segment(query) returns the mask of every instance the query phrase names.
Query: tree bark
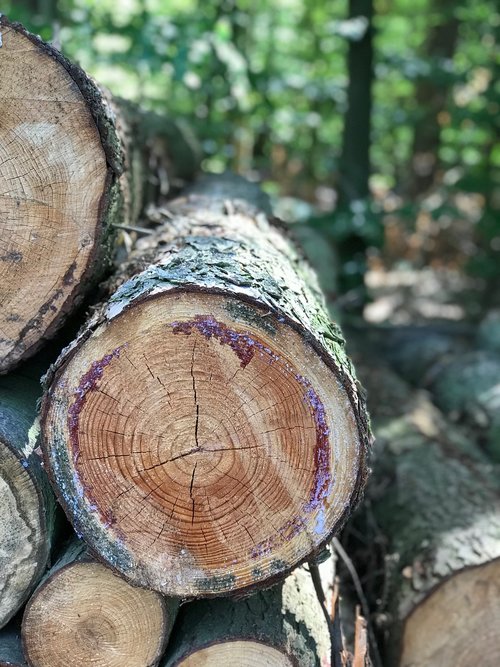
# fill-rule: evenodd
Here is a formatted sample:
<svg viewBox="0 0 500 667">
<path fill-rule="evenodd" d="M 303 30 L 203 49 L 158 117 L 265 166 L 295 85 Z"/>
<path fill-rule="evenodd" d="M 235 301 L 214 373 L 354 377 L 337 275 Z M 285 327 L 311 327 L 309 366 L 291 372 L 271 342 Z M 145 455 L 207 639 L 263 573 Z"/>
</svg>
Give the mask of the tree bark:
<svg viewBox="0 0 500 667">
<path fill-rule="evenodd" d="M 477 343 L 469 339 L 437 333 L 431 329 L 410 329 L 405 335 L 389 334 L 386 338 L 390 358 L 400 372 L 418 386 L 424 387 L 430 391 L 437 406 L 451 419 L 464 425 L 469 431 L 470 436 L 486 449 L 495 461 L 500 462 L 500 356 L 495 349 L 473 349 L 477 345 L 484 345 L 488 348 L 494 348 L 495 330 L 494 322 L 485 322 L 479 332 Z M 491 332 L 488 339 L 487 331 Z"/>
<path fill-rule="evenodd" d="M 445 667 L 465 667 L 475 663 L 479 654 L 481 665 L 492 667 L 500 661 L 500 640 L 497 633 L 500 562 L 500 503 L 499 472 L 466 435 L 447 421 L 423 392 L 415 391 L 368 352 L 363 340 L 362 362 L 355 356 L 359 370 L 368 390 L 368 402 L 377 439 L 374 473 L 367 490 L 367 500 L 358 519 L 357 529 L 363 533 L 370 545 L 386 544 L 384 581 L 378 593 L 379 603 L 378 616 L 386 619 L 385 633 L 388 665 L 419 667 L 438 665 Z"/>
<path fill-rule="evenodd" d="M 22 633 L 26 657 L 30 667 L 124 667 L 153 667 L 158 664 L 173 626 L 179 602 L 164 598 L 156 593 L 133 587 L 91 558 L 83 542 L 73 541 L 43 580 L 29 601 L 23 616 Z"/>
<path fill-rule="evenodd" d="M 195 153 L 186 132 L 170 120 L 162 123 L 149 114 L 142 118 L 127 106 L 113 104 L 118 116 L 98 88 L 81 69 L 71 63 L 60 53 L 20 26 L 0 17 L 2 44 L 0 51 L 2 114 L 0 133 L 0 218 L 2 222 L 2 244 L 0 250 L 0 373 L 5 373 L 40 348 L 45 340 L 54 334 L 70 311 L 74 310 L 109 265 L 115 223 L 133 223 L 141 209 L 144 196 L 150 196 L 151 179 L 144 179 L 144 173 L 154 173 L 155 189 L 160 190 L 177 177 L 192 176 L 197 167 Z"/>
<path fill-rule="evenodd" d="M 439 156 L 441 125 L 439 115 L 446 110 L 446 104 L 450 87 L 450 82 L 446 80 L 443 65 L 446 60 L 450 60 L 455 52 L 458 36 L 459 20 L 453 15 L 457 4 L 452 0 L 435 0 L 435 10 L 442 15 L 438 24 L 431 27 L 426 46 L 426 60 L 435 70 L 419 80 L 416 90 L 416 100 L 420 113 L 415 126 L 411 164 L 411 195 L 416 196 L 424 193 L 435 183 L 439 167 Z"/>
<path fill-rule="evenodd" d="M 200 194 L 192 193 L 156 213 L 154 222 L 165 223 L 145 240 L 109 284 L 112 293 L 56 364 L 50 375 L 42 412 L 46 464 L 69 518 L 103 560 L 137 584 L 182 597 L 221 595 L 261 586 L 282 577 L 321 548 L 342 525 L 359 499 L 366 475 L 366 457 L 370 436 L 363 400 L 338 327 L 329 321 L 314 275 L 282 231 L 248 201 L 259 201 L 260 190 L 240 179 L 225 179 L 225 186 L 200 186 Z"/>
<path fill-rule="evenodd" d="M 301 567 L 281 584 L 242 600 L 223 599 L 198 601 L 187 604 L 181 611 L 175 631 L 161 667 L 192 667 L 209 664 L 235 665 L 246 667 L 265 664 L 274 667 L 325 667 L 330 665 L 330 640 L 328 628 L 308 572 Z"/>
<path fill-rule="evenodd" d="M 11 376 L 7 378 L 0 378 L 0 505 L 2 509 L 0 515 L 0 627 L 4 626 L 20 608 L 41 577 L 47 565 L 54 534 L 56 503 L 38 456 L 34 451 L 36 444 L 36 402 L 41 392 L 39 384 L 20 377 Z"/>
<path fill-rule="evenodd" d="M 17 621 L 13 621 L 0 631 L 0 667 L 27 667 L 22 648 L 20 625 Z"/>
<path fill-rule="evenodd" d="M 347 111 L 345 115 L 345 123 L 342 139 L 342 148 L 340 162 L 340 205 L 346 207 L 353 201 L 365 199 L 369 196 L 370 156 L 370 147 L 372 95 L 371 90 L 373 79 L 373 29 L 372 25 L 373 11 L 373 0 L 349 0 L 349 20 L 366 20 L 366 26 L 361 38 L 349 40 L 348 59 L 347 63 L 349 76 L 347 95 Z"/>
</svg>

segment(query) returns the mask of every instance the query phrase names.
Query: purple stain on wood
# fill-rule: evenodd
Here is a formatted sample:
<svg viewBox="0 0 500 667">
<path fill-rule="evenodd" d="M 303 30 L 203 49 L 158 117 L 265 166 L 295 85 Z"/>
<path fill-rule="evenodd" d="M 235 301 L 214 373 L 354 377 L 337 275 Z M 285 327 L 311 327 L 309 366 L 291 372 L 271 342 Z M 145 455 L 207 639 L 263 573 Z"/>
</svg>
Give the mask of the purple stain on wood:
<svg viewBox="0 0 500 667">
<path fill-rule="evenodd" d="M 332 476 L 330 466 L 330 445 L 329 438 L 330 430 L 328 426 L 325 409 L 321 400 L 307 379 L 297 374 L 296 378 L 306 389 L 305 396 L 305 400 L 312 410 L 316 429 L 316 443 L 314 455 L 314 467 L 315 473 L 313 486 L 309 501 L 305 508 L 309 512 L 318 508 L 323 500 L 327 498 L 331 491 Z"/>
<path fill-rule="evenodd" d="M 331 493 L 332 481 L 330 462 L 330 434 L 324 405 L 308 379 L 297 373 L 289 363 L 259 341 L 252 338 L 249 332 L 238 333 L 209 315 L 199 315 L 192 320 L 182 322 L 178 321 L 172 323 L 173 332 L 188 335 L 195 330 L 208 339 L 215 337 L 222 345 L 228 343 L 240 360 L 242 369 L 246 367 L 257 351 L 263 356 L 267 356 L 270 364 L 281 362 L 285 371 L 293 375 L 295 379 L 304 389 L 304 401 L 309 407 L 313 416 L 316 432 L 316 441 L 314 453 L 314 476 L 309 498 L 303 509 L 309 513 L 318 509 Z M 288 522 L 278 531 L 281 541 L 289 541 L 304 528 L 303 522 L 297 518 Z M 251 556 L 255 558 L 268 554 L 276 541 L 270 538 L 252 548 Z M 324 530 L 324 520 L 316 523 L 316 532 L 322 534 Z"/>
<path fill-rule="evenodd" d="M 105 356 L 100 360 L 93 362 L 89 370 L 83 375 L 77 388 L 74 393 L 75 400 L 68 411 L 68 422 L 69 436 L 75 469 L 73 482 L 75 486 L 78 498 L 82 499 L 85 497 L 90 503 L 91 511 L 99 509 L 95 502 L 90 488 L 81 481 L 77 470 L 78 460 L 80 455 L 79 438 L 79 420 L 81 412 L 86 402 L 88 394 L 96 389 L 99 381 L 101 380 L 105 368 L 110 364 L 113 359 L 118 357 L 123 346 L 120 346 Z M 106 527 L 113 525 L 116 521 L 110 509 L 104 512 L 100 512 Z"/>
<path fill-rule="evenodd" d="M 96 389 L 98 381 L 102 378 L 104 370 L 111 362 L 114 358 L 118 357 L 123 346 L 120 346 L 99 360 L 92 363 L 90 368 L 82 377 L 79 384 L 74 393 L 76 398 L 68 411 L 68 425 L 70 437 L 70 441 L 73 454 L 73 458 L 75 465 L 79 457 L 79 420 L 80 414 L 86 402 L 88 393 Z"/>
<path fill-rule="evenodd" d="M 173 322 L 170 326 L 172 327 L 175 334 L 179 333 L 187 335 L 191 334 L 194 329 L 206 338 L 209 339 L 213 337 L 217 339 L 221 345 L 228 344 L 240 360 L 241 367 L 245 368 L 252 359 L 255 352 L 256 343 L 248 333 L 239 333 L 231 329 L 211 316 L 203 316 L 199 315 L 193 320 L 182 322 Z"/>
</svg>

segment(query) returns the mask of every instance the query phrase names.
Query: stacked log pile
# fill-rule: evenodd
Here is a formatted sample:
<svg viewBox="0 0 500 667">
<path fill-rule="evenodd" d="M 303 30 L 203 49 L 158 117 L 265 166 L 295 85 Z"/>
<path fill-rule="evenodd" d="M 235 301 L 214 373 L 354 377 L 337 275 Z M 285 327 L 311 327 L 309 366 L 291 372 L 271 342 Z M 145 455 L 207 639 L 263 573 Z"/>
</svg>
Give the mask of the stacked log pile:
<svg viewBox="0 0 500 667">
<path fill-rule="evenodd" d="M 386 665 L 464 667 L 475 663 L 479 644 L 481 666 L 500 664 L 498 571 L 500 552 L 499 470 L 489 457 L 496 449 L 497 320 L 492 316 L 482 327 L 476 343 L 489 350 L 464 353 L 471 340 L 446 337 L 396 339 L 386 333 L 373 348 L 367 340 L 377 333 L 349 336 L 368 398 L 378 439 L 367 496 L 346 536 L 347 552 L 335 537 L 359 504 L 367 478 L 367 459 L 372 439 L 363 392 L 356 378 L 339 326 L 331 322 L 315 275 L 256 185 L 232 176 L 201 179 L 170 200 L 177 184 L 190 179 L 199 167 L 195 145 L 183 123 L 149 115 L 111 97 L 51 47 L 0 16 L 1 45 L 0 200 L 1 245 L 0 370 L 0 422 L 0 667 L 163 667 L 204 665 L 362 667 Z M 69 343 L 56 338 L 59 354 L 39 385 L 31 358 L 83 301 L 91 307 Z M 114 228 L 139 226 L 149 231 L 95 293 L 92 289 L 111 264 Z M 321 560 L 332 543 L 343 565 Z M 382 362 L 380 350 L 390 351 L 400 376 Z M 405 380 L 430 388 L 439 407 L 422 391 Z"/>
<path fill-rule="evenodd" d="M 212 664 L 223 659 L 229 664 L 316 665 L 349 660 L 341 644 L 331 647 L 331 617 L 318 599 L 318 578 L 296 567 L 307 561 L 317 573 L 316 559 L 359 502 L 367 472 L 367 454 L 371 439 L 364 403 L 338 327 L 329 320 L 315 277 L 283 230 L 272 219 L 266 197 L 253 185 L 229 178 L 218 183 L 204 182 L 140 220 L 156 228 L 107 282 L 80 332 L 46 374 L 40 416 L 35 415 L 36 390 L 9 388 L 0 396 L 2 464 L 0 481 L 3 507 L 0 553 L 7 553 L 10 570 L 3 568 L 0 658 L 4 664 L 57 665 L 104 665 Z M 185 131 L 107 98 L 81 70 L 21 27 L 1 18 L 2 144 L 7 152 L 0 171 L 2 231 L 2 372 L 10 371 L 55 335 L 66 315 L 88 296 L 111 255 L 112 228 L 135 227 L 145 200 L 151 205 L 165 197 L 164 178 L 190 177 L 197 164 Z M 67 524 L 54 539 L 55 501 L 45 473 L 77 536 L 66 545 Z M 193 603 L 182 609 L 171 643 L 163 656 L 181 600 L 227 596 L 231 599 Z M 30 596 L 22 617 L 20 647 L 19 618 L 11 620 Z M 10 374 L 4 382 L 13 386 L 17 380 Z"/>
<path fill-rule="evenodd" d="M 387 665 L 406 667 L 424 667 L 428 665 L 451 665 L 462 667 L 478 663 L 492 667 L 500 662 L 500 643 L 497 632 L 500 609 L 500 592 L 498 581 L 500 570 L 500 469 L 470 436 L 470 432 L 449 421 L 431 401 L 428 393 L 413 388 L 380 359 L 380 344 L 373 349 L 365 339 L 356 341 L 354 357 L 361 378 L 368 390 L 368 403 L 376 436 L 374 456 L 374 472 L 367 490 L 367 498 L 355 521 L 356 529 L 361 532 L 372 550 L 375 544 L 383 545 L 382 576 L 376 583 L 372 603 L 379 621 Z M 357 559 L 368 580 L 377 577 L 372 557 L 366 553 Z M 423 361 L 414 356 L 407 360 L 414 378 L 418 367 L 425 372 Z M 431 348 L 412 339 L 412 349 L 422 346 L 426 359 Z M 392 337 L 388 350 L 395 350 Z"/>
</svg>

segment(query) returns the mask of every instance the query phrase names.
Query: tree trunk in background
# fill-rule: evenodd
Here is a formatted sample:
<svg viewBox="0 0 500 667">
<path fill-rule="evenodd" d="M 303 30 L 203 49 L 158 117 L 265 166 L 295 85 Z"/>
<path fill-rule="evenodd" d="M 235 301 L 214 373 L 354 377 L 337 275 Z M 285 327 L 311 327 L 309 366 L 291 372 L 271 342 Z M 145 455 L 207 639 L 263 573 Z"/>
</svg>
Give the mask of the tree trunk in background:
<svg viewBox="0 0 500 667">
<path fill-rule="evenodd" d="M 186 597 L 214 596 L 260 587 L 278 579 L 323 547 L 355 506 L 364 483 L 370 436 L 362 397 L 337 326 L 330 321 L 314 275 L 285 234 L 264 213 L 267 203 L 258 187 L 241 179 L 227 177 L 203 182 L 154 216 L 159 226 L 153 235 L 146 237 L 109 286 L 114 292 L 57 362 L 42 410 L 46 462 L 69 518 L 101 557 L 131 580 L 164 593 Z"/>
<path fill-rule="evenodd" d="M 362 307 L 365 299 L 364 284 L 364 275 L 366 268 L 366 257 L 367 241 L 363 233 L 366 228 L 367 205 L 369 193 L 371 130 L 372 89 L 373 73 L 373 0 L 349 0 L 349 22 L 354 33 L 349 42 L 348 53 L 348 69 L 347 110 L 345 116 L 338 179 L 338 205 L 331 224 L 336 225 L 335 215 L 347 217 L 345 224 L 349 231 L 340 237 L 335 238 L 335 244 L 341 259 L 341 269 L 339 277 L 341 292 L 345 293 L 353 290 L 362 297 L 356 299 L 356 307 Z M 357 224 L 352 223 L 356 215 L 358 219 Z"/>
<path fill-rule="evenodd" d="M 414 197 L 424 193 L 435 183 L 439 167 L 439 156 L 441 125 L 439 116 L 445 110 L 449 91 L 451 84 L 446 81 L 446 75 L 440 78 L 437 72 L 443 73 L 443 61 L 450 60 L 454 55 L 457 42 L 459 22 L 454 16 L 457 5 L 453 0 L 435 0 L 434 11 L 438 12 L 440 16 L 439 22 L 431 28 L 425 48 L 425 57 L 435 71 L 431 71 L 428 76 L 419 80 L 416 91 L 416 99 L 419 110 L 419 116 L 415 125 L 413 147 L 411 161 L 411 177 L 410 194 Z"/>
<path fill-rule="evenodd" d="M 339 194 L 339 203 L 341 207 L 348 207 L 351 202 L 362 199 L 366 199 L 369 195 L 371 123 L 373 66 L 373 0 L 349 0 L 349 21 L 358 19 L 367 21 L 361 39 L 350 39 L 348 53 L 348 66 L 349 80 L 347 92 L 347 109 L 342 140 L 342 150 L 340 159 Z"/>
</svg>

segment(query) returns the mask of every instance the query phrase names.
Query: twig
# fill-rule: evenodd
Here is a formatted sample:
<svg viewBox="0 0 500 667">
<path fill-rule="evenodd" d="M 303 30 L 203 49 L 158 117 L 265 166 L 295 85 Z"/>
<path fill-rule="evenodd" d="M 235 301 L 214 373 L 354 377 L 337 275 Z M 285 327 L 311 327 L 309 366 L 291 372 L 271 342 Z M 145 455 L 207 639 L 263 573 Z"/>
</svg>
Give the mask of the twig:
<svg viewBox="0 0 500 667">
<path fill-rule="evenodd" d="M 148 229 L 134 226 L 118 224 L 113 224 L 112 226 L 116 228 L 121 230 L 135 232 L 139 234 L 145 235 L 149 235 L 153 234 L 153 230 Z"/>
<path fill-rule="evenodd" d="M 326 605 L 326 600 L 319 572 L 318 565 L 311 560 L 308 564 L 314 587 L 324 615 L 328 627 L 331 643 L 331 667 L 344 667 L 344 663 L 342 658 L 344 651 L 342 635 L 340 623 L 340 615 L 338 609 L 338 594 L 335 601 L 335 605 L 333 613 L 333 619 L 331 618 Z"/>
<path fill-rule="evenodd" d="M 368 621 L 370 614 L 369 606 L 365 596 L 363 590 L 357 571 L 352 561 L 338 539 L 335 536 L 332 541 L 332 545 L 342 560 L 350 575 L 355 589 L 360 602 L 363 615 L 367 622 L 368 635 L 373 649 L 373 656 L 376 667 L 384 667 L 378 650 L 378 645 L 372 629 L 371 625 Z"/>
<path fill-rule="evenodd" d="M 352 667 L 366 667 L 371 664 L 367 639 L 367 622 L 364 616 L 361 615 L 359 606 L 356 607 L 354 653 Z"/>
</svg>

